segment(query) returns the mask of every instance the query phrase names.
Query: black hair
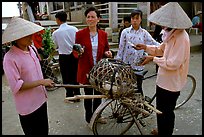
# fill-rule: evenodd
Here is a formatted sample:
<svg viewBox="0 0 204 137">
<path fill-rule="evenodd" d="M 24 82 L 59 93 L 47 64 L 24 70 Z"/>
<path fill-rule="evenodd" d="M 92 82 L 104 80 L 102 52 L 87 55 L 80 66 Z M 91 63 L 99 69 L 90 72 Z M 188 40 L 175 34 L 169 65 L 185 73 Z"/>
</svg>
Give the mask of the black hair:
<svg viewBox="0 0 204 137">
<path fill-rule="evenodd" d="M 92 6 L 88 8 L 87 8 L 84 14 L 86 17 L 87 15 L 90 11 L 95 11 L 98 18 L 101 18 L 100 11 L 99 13 L 98 9 Z"/>
<path fill-rule="evenodd" d="M 131 18 L 138 14 L 140 15 L 140 16 L 142 20 L 142 14 L 143 14 L 141 10 L 137 9 L 134 9 L 131 13 L 131 15 L 130 13 Z"/>
<path fill-rule="evenodd" d="M 92 6 L 90 7 L 88 7 L 84 13 L 85 17 L 87 17 L 87 14 L 91 11 L 95 11 L 98 18 L 101 18 L 100 11 L 99 13 L 98 9 Z M 97 24 L 97 28 L 99 29 L 102 28 L 98 25 L 100 24 Z"/>
<path fill-rule="evenodd" d="M 165 30 L 170 31 L 173 29 L 168 27 L 168 28 Z"/>
<path fill-rule="evenodd" d="M 131 17 L 129 16 L 125 16 L 123 19 L 124 23 L 126 21 L 131 22 Z"/>
<path fill-rule="evenodd" d="M 11 42 L 12 47 L 13 45 L 16 46 L 17 46 L 17 44 L 16 40 L 14 41 Z"/>
<path fill-rule="evenodd" d="M 67 21 L 67 13 L 63 11 L 59 11 L 61 12 L 56 13 L 55 18 L 58 18 L 60 21 L 65 22 Z"/>
</svg>

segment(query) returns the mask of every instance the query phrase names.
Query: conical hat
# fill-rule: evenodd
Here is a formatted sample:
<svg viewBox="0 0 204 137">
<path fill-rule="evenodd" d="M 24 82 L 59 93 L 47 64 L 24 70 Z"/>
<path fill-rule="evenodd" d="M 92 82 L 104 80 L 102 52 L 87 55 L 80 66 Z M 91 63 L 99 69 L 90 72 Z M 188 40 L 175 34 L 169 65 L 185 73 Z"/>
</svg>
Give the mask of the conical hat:
<svg viewBox="0 0 204 137">
<path fill-rule="evenodd" d="M 8 25 L 4 31 L 2 37 L 2 44 L 3 44 L 17 40 L 24 37 L 32 34 L 44 29 L 44 27 L 42 27 L 34 23 L 18 17 L 13 17 Z"/>
<path fill-rule="evenodd" d="M 183 29 L 190 28 L 192 25 L 192 23 L 190 19 L 178 3 L 179 2 L 169 2 L 157 10 L 153 12 L 153 13 L 149 15 L 148 19 L 149 21 L 161 26 L 169 27 L 170 28 Z"/>
</svg>

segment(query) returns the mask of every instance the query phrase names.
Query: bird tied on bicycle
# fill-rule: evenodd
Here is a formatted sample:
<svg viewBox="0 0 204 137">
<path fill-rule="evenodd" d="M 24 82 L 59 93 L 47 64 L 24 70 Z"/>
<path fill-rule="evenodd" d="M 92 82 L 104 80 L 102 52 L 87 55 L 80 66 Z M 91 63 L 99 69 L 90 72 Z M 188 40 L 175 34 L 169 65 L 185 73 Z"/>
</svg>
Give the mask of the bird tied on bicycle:
<svg viewBox="0 0 204 137">
<path fill-rule="evenodd" d="M 144 97 L 140 94 L 142 93 L 137 93 L 137 81 L 136 79 L 137 77 L 131 67 L 131 66 L 119 60 L 108 58 L 106 58 L 101 60 L 93 67 L 88 76 L 89 81 L 92 87 L 99 91 L 100 92 L 108 98 L 120 100 L 122 101 L 120 102 L 127 106 L 133 110 L 143 114 L 146 115 L 150 115 L 151 112 L 154 111 L 157 113 L 163 113 L 147 103 Z"/>
</svg>

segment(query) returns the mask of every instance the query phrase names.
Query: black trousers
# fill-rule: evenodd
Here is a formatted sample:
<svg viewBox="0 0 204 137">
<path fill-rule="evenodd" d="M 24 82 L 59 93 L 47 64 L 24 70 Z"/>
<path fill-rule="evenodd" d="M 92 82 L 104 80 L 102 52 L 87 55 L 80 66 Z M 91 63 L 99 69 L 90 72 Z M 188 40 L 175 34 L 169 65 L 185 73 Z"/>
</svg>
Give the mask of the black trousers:
<svg viewBox="0 0 204 137">
<path fill-rule="evenodd" d="M 137 76 L 137 89 L 138 87 L 137 93 L 141 93 L 143 97 L 143 92 L 142 87 L 143 81 L 141 76 Z"/>
<path fill-rule="evenodd" d="M 24 133 L 26 135 L 48 135 L 49 129 L 48 121 L 47 108 L 47 103 L 45 102 L 42 106 L 32 113 L 28 115 L 22 116 L 23 115 L 19 115 L 20 122 Z"/>
<path fill-rule="evenodd" d="M 101 103 L 102 99 L 100 98 L 96 98 L 92 99 L 84 99 L 85 116 L 85 118 L 86 122 L 90 123 L 91 118 L 94 112 L 98 107 Z M 90 88 L 84 88 L 85 95 L 101 95 L 101 92 L 94 90 L 96 89 Z"/>
<path fill-rule="evenodd" d="M 77 78 L 78 59 L 77 59 L 72 55 L 74 54 L 67 55 L 61 54 L 59 55 L 59 59 L 60 71 L 62 76 L 63 84 L 71 84 L 78 85 Z M 78 88 L 65 88 L 66 90 L 66 97 L 73 97 L 75 95 L 80 95 L 80 89 Z"/>
<path fill-rule="evenodd" d="M 173 133 L 175 118 L 174 110 L 176 105 L 176 102 L 180 94 L 180 91 L 176 92 L 172 92 L 164 89 L 158 86 L 156 86 L 156 108 L 162 112 L 162 114 L 157 114 L 157 119 L 158 135 L 172 135 Z"/>
</svg>

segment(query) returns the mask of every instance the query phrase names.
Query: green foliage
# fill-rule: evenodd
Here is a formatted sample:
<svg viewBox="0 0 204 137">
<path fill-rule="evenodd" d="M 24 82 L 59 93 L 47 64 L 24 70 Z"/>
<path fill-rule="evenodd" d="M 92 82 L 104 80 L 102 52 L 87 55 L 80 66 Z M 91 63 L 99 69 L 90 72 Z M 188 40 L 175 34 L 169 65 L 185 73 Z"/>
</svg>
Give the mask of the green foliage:
<svg viewBox="0 0 204 137">
<path fill-rule="evenodd" d="M 44 54 L 48 56 L 53 56 L 51 54 L 53 53 L 55 49 L 55 45 L 52 39 L 52 35 L 51 30 L 50 28 L 46 28 L 44 34 L 42 35 L 43 39 L 42 41 L 44 50 Z"/>
</svg>

